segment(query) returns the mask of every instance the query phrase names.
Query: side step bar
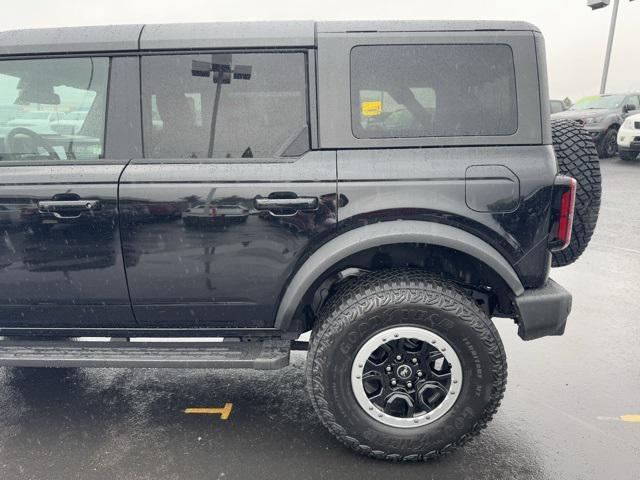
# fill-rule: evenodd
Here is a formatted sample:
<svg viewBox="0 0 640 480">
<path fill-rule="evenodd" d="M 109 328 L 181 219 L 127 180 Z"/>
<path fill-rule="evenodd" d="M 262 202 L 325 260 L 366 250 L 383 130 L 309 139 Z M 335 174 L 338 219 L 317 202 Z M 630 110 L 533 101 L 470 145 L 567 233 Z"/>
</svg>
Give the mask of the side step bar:
<svg viewBox="0 0 640 480">
<path fill-rule="evenodd" d="M 81 341 L 63 340 L 59 341 L 17 340 L 0 340 L 0 366 L 41 367 L 126 367 L 187 368 L 241 368 L 267 370 L 273 370 L 286 367 L 289 363 L 291 340 L 271 339 L 244 341 L 227 341 L 211 343 L 107 342 Z"/>
</svg>

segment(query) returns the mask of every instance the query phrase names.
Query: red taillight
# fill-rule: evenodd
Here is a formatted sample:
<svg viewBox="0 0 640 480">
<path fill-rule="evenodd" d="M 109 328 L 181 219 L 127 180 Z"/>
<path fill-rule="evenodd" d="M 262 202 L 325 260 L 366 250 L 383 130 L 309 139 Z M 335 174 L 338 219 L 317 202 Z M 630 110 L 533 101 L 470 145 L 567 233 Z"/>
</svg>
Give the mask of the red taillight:
<svg viewBox="0 0 640 480">
<path fill-rule="evenodd" d="M 554 211 L 552 215 L 553 218 L 550 242 L 550 247 L 552 251 L 559 251 L 564 249 L 570 244 L 573 220 L 574 215 L 575 199 L 577 188 L 577 181 L 569 177 L 558 177 L 554 187 L 556 190 L 554 195 L 553 208 Z"/>
</svg>

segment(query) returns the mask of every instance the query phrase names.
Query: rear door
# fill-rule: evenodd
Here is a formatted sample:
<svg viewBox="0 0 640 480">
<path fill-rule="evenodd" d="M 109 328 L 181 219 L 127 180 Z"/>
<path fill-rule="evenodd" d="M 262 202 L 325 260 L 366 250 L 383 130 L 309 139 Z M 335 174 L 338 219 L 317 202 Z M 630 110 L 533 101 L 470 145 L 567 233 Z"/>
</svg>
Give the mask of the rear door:
<svg viewBox="0 0 640 480">
<path fill-rule="evenodd" d="M 258 51 L 245 50 L 195 54 L 170 52 L 141 57 L 144 158 L 134 159 L 124 172 L 120 186 L 123 244 L 130 295 L 137 321 L 144 327 L 175 327 L 260 328 L 273 326 L 276 307 L 283 289 L 298 262 L 322 236 L 331 234 L 336 224 L 336 151 L 311 151 L 314 140 L 308 78 L 314 73 L 306 50 Z"/>
<path fill-rule="evenodd" d="M 0 61 L 0 327 L 92 328 L 134 325 L 126 286 L 117 213 L 117 182 L 127 161 L 114 150 L 110 152 L 105 141 L 108 91 L 118 90 L 122 77 L 110 75 L 111 58 L 105 56 L 86 57 L 10 59 Z M 122 121 L 113 108 L 109 108 L 109 116 Z M 126 60 L 116 59 L 115 65 Z"/>
</svg>

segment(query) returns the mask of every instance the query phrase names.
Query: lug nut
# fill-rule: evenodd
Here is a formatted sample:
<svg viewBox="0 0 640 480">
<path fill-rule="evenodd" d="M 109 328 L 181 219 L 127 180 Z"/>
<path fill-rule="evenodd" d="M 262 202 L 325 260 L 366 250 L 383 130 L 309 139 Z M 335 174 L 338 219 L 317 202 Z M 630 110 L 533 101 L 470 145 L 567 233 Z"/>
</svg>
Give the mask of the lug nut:
<svg viewBox="0 0 640 480">
<path fill-rule="evenodd" d="M 385 372 L 391 372 L 392 369 L 391 366 L 386 366 L 385 370 L 387 371 Z"/>
<path fill-rule="evenodd" d="M 417 358 L 412 358 L 411 362 L 415 364 L 419 361 L 418 360 Z"/>
<path fill-rule="evenodd" d="M 407 386 L 408 388 L 412 388 L 413 384 L 412 386 L 412 382 L 408 381 L 410 382 L 407 382 Z"/>
<path fill-rule="evenodd" d="M 399 355 L 397 355 L 396 358 L 397 361 L 401 361 L 402 359 L 403 358 Z"/>
<path fill-rule="evenodd" d="M 397 382 L 396 379 L 391 379 L 390 383 L 391 383 L 392 386 L 396 386 Z"/>
<path fill-rule="evenodd" d="M 418 377 L 422 377 L 423 375 L 423 373 L 420 369 L 418 372 L 417 370 L 417 375 Z"/>
</svg>

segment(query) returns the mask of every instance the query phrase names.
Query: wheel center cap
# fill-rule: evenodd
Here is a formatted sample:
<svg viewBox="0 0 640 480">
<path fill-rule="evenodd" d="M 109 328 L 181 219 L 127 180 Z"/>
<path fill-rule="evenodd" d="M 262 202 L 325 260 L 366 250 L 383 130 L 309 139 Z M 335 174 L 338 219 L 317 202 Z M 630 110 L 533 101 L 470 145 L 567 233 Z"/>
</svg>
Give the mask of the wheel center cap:
<svg viewBox="0 0 640 480">
<path fill-rule="evenodd" d="M 411 378 L 413 375 L 413 371 L 411 367 L 409 365 L 403 364 L 398 367 L 396 371 L 397 376 L 401 379 L 405 380 Z"/>
</svg>

